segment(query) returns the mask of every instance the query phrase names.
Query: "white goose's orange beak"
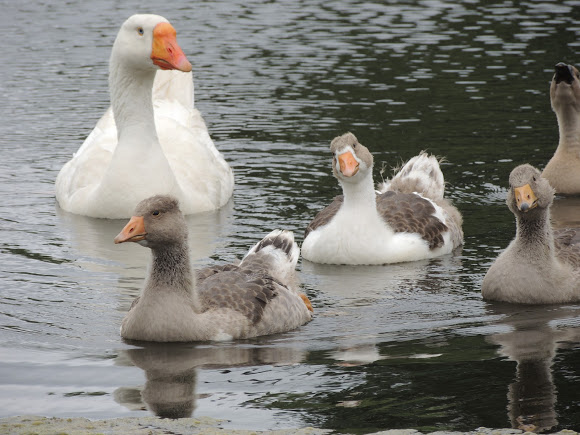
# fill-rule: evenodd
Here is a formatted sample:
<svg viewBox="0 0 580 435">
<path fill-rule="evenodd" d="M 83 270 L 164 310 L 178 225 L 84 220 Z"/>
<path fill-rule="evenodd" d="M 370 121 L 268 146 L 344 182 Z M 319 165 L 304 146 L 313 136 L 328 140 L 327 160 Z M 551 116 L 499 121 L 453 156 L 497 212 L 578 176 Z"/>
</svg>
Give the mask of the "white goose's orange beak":
<svg viewBox="0 0 580 435">
<path fill-rule="evenodd" d="M 525 212 L 534 208 L 537 206 L 537 202 L 538 200 L 530 185 L 528 184 L 514 189 L 514 192 L 516 200 L 516 204 L 519 210 Z"/>
<path fill-rule="evenodd" d="M 192 66 L 178 44 L 176 38 L 176 31 L 171 24 L 164 22 L 156 25 L 153 32 L 153 39 L 151 57 L 154 64 L 165 70 L 179 70 L 184 72 L 188 72 L 192 70 Z"/>
<path fill-rule="evenodd" d="M 144 220 L 143 216 L 133 216 L 130 220 L 117 236 L 115 237 L 114 242 L 116 244 L 127 242 L 137 242 L 145 239 L 147 232 L 145 231 Z"/>
<path fill-rule="evenodd" d="M 347 177 L 352 177 L 358 172 L 359 168 L 359 162 L 356 160 L 351 151 L 348 151 L 339 155 L 338 158 L 341 173 Z"/>
</svg>

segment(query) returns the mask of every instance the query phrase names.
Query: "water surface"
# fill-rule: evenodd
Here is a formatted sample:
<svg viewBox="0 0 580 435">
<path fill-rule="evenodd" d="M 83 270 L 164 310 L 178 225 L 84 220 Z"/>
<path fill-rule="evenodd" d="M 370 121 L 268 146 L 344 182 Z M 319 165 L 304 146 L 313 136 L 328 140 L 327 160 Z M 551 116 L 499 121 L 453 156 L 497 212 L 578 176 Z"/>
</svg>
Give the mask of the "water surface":
<svg viewBox="0 0 580 435">
<path fill-rule="evenodd" d="M 130 1 L 0 2 L 3 51 L 0 86 L 3 104 L 0 137 L 0 416 L 32 414 L 99 418 L 153 414 L 172 417 L 202 415 L 228 419 L 224 427 L 268 429 L 308 425 L 358 433 L 393 428 L 468 430 L 482 426 L 580 430 L 580 306 L 524 307 L 482 302 L 480 282 L 492 261 L 513 237 L 514 221 L 504 202 L 509 171 L 524 161 L 543 168 L 555 149 L 559 134 L 547 91 L 555 63 L 576 61 L 580 37 L 579 6 L 577 1 L 418 1 L 215 1 L 159 3 Z M 142 284 L 149 252 L 138 246 L 116 246 L 111 242 L 125 222 L 91 219 L 62 212 L 54 202 L 54 178 L 108 106 L 107 65 L 110 49 L 119 25 L 134 12 L 152 12 L 166 16 L 178 30 L 178 40 L 194 66 L 197 107 L 202 111 L 216 145 L 236 171 L 234 199 L 221 210 L 188 218 L 193 254 L 198 265 L 235 260 L 271 229 L 281 227 L 295 231 L 299 242 L 308 221 L 340 191 L 330 171 L 329 142 L 336 136 L 350 130 L 374 152 L 376 180 L 423 149 L 447 158 L 442 167 L 447 183 L 447 194 L 464 215 L 465 247 L 455 255 L 429 261 L 380 267 L 339 267 L 300 262 L 302 285 L 316 308 L 314 321 L 290 333 L 233 343 L 149 345 L 121 341 L 119 323 Z M 558 199 L 555 207 L 559 225 L 580 225 L 579 201 Z"/>
</svg>

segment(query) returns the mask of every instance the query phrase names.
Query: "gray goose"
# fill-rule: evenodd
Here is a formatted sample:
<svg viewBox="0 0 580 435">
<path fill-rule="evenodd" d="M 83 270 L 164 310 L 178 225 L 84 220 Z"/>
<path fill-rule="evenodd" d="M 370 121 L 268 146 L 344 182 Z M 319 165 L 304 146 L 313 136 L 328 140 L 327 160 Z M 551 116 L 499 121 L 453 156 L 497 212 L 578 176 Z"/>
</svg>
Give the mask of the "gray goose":
<svg viewBox="0 0 580 435">
<path fill-rule="evenodd" d="M 550 221 L 550 209 L 554 196 L 554 190 L 546 179 L 542 177 L 540 171 L 530 165 L 526 164 L 517 167 L 510 173 L 507 205 L 516 218 L 516 237 L 498 257 L 485 275 L 482 285 L 482 294 L 484 299 L 514 303 L 531 304 L 546 304 L 576 302 L 580 300 L 580 231 L 571 228 L 553 230 Z"/>
<path fill-rule="evenodd" d="M 423 153 L 410 159 L 393 178 L 382 185 L 380 194 L 375 191 L 372 173 L 373 157 L 367 148 L 360 143 L 352 133 L 347 133 L 334 139 L 330 147 L 333 156 L 332 167 L 333 173 L 342 187 L 343 195 L 338 196 L 311 221 L 306 230 L 302 248 L 303 258 L 316 263 L 341 264 L 381 264 L 420 260 L 447 254 L 463 243 L 462 220 L 460 212 L 444 198 L 444 182 L 437 158 Z"/>
<path fill-rule="evenodd" d="M 134 302 L 122 322 L 121 336 L 127 339 L 162 342 L 219 341 L 252 337 L 283 332 L 294 329 L 310 320 L 312 307 L 306 296 L 298 291 L 295 268 L 299 255 L 299 250 L 290 231 L 275 230 L 251 248 L 239 264 L 229 264 L 205 268 L 194 274 L 190 263 L 187 240 L 188 234 L 186 222 L 174 197 L 158 195 L 143 200 L 136 207 L 135 214 L 115 239 L 115 243 L 135 242 L 152 250 L 152 262 L 141 294 Z"/>
<path fill-rule="evenodd" d="M 559 128 L 559 142 L 555 153 L 544 169 L 542 176 L 547 179 L 558 194 L 569 195 L 580 195 L 580 72 L 573 66 L 560 62 L 555 67 L 555 71 L 550 88 L 550 94 L 551 106 L 556 114 Z"/>
</svg>

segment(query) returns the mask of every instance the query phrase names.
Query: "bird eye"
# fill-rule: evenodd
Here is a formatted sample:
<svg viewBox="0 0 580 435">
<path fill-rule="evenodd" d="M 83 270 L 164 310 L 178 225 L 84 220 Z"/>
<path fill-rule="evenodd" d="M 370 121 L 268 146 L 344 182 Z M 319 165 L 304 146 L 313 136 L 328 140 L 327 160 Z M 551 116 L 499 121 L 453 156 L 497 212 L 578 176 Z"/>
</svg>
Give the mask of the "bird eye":
<svg viewBox="0 0 580 435">
<path fill-rule="evenodd" d="M 157 216 L 161 213 L 157 210 L 156 210 L 152 212 L 152 215 Z"/>
<path fill-rule="evenodd" d="M 357 144 L 356 142 L 353 144 L 353 148 L 356 148 Z"/>
<path fill-rule="evenodd" d="M 537 181 L 536 176 L 533 176 L 533 181 L 536 182 Z"/>
<path fill-rule="evenodd" d="M 143 35 L 144 33 L 144 31 L 142 27 L 139 27 L 137 30 L 137 32 L 140 34 L 138 35 Z"/>
</svg>

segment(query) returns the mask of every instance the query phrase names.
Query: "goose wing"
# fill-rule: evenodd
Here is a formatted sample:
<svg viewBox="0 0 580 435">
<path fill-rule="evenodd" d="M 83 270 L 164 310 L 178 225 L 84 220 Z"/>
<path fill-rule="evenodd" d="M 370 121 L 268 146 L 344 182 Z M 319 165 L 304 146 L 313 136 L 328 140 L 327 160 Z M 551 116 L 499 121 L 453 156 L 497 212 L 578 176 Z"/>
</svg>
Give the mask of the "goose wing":
<svg viewBox="0 0 580 435">
<path fill-rule="evenodd" d="M 306 230 L 305 229 L 304 240 L 308 235 L 309 233 L 317 228 L 328 224 L 336 214 L 338 212 L 344 201 L 343 195 L 339 195 L 334 198 L 331 204 L 326 207 L 318 213 L 315 217 L 309 224 Z"/>
<path fill-rule="evenodd" d="M 438 248 L 444 245 L 444 239 L 443 235 L 448 231 L 447 225 L 435 215 L 437 211 L 433 203 L 417 194 L 411 193 L 397 193 L 392 191 L 388 191 L 377 196 L 377 209 L 386 224 L 395 232 L 401 232 L 416 233 L 429 244 L 430 249 Z"/>
</svg>

